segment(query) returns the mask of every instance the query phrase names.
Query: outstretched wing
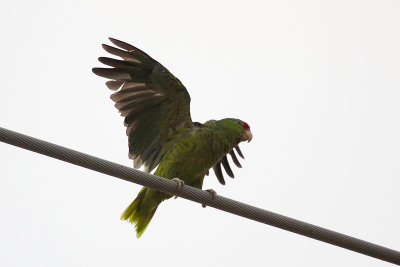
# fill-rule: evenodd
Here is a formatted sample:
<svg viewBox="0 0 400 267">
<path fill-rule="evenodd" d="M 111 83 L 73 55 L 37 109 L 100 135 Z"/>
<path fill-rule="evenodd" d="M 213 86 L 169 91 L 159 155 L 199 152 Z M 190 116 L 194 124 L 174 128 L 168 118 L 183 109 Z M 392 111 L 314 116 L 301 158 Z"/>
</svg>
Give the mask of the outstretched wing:
<svg viewBox="0 0 400 267">
<path fill-rule="evenodd" d="M 223 185 L 225 185 L 225 180 L 222 172 L 221 163 L 224 168 L 226 173 L 232 178 L 234 178 L 234 175 L 227 158 L 226 154 L 213 168 L 215 174 L 219 182 Z M 238 168 L 243 168 L 238 160 L 236 155 L 233 149 L 229 152 L 229 153 L 234 163 Z M 244 157 L 238 145 L 234 147 L 239 156 L 244 159 Z"/>
<path fill-rule="evenodd" d="M 180 81 L 158 62 L 139 49 L 131 45 L 113 38 L 109 38 L 112 43 L 119 48 L 114 47 L 103 44 L 103 48 L 111 54 L 120 57 L 122 61 L 106 57 L 100 57 L 98 61 L 112 68 L 93 68 L 93 73 L 112 80 L 106 82 L 107 87 L 116 92 L 111 95 L 111 99 L 115 102 L 115 106 L 125 118 L 124 123 L 129 140 L 129 157 L 134 160 L 134 167 L 139 168 L 143 163 L 149 172 L 158 165 L 162 157 L 162 149 L 165 144 L 173 139 L 180 128 L 193 127 L 193 123 L 190 116 L 190 97 L 186 89 Z"/>
</svg>

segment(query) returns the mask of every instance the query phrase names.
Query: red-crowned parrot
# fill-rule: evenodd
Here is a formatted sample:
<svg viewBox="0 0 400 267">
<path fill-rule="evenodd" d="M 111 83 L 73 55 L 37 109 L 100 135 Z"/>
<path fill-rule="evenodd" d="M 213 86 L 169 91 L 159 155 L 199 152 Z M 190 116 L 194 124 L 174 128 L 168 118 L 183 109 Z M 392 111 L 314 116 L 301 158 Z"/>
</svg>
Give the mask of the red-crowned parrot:
<svg viewBox="0 0 400 267">
<path fill-rule="evenodd" d="M 243 141 L 251 141 L 252 135 L 249 125 L 242 120 L 230 118 L 219 120 L 211 120 L 204 123 L 193 122 L 190 115 L 190 97 L 186 89 L 180 81 L 158 62 L 136 47 L 110 37 L 111 42 L 118 48 L 103 44 L 103 48 L 108 52 L 123 59 L 119 60 L 101 56 L 98 61 L 112 68 L 93 68 L 93 73 L 112 80 L 106 82 L 107 87 L 115 92 L 110 96 L 116 107 L 124 118 L 128 138 L 129 156 L 134 161 L 134 168 L 140 168 L 143 164 L 146 172 L 150 172 L 157 167 L 155 174 L 162 177 L 175 180 L 179 189 L 185 184 L 196 187 L 201 189 L 205 175 L 208 175 L 209 169 L 213 168 L 216 176 L 221 184 L 225 184 L 221 168 L 221 163 L 229 177 L 234 177 L 227 159 L 228 153 L 236 166 L 241 167 L 233 149 L 243 158 L 238 144 Z M 136 198 L 122 214 L 121 219 L 129 221 L 136 226 L 137 238 L 141 236 L 147 227 L 160 203 L 173 196 L 149 188 L 143 187 Z M 215 195 L 214 190 L 209 191 Z"/>
</svg>

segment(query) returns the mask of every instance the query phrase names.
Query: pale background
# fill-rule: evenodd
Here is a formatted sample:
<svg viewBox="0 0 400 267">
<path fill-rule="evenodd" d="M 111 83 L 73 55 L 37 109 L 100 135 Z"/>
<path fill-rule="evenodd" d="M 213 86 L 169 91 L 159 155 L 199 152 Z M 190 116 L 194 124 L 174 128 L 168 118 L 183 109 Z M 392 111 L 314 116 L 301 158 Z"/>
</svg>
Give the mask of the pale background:
<svg viewBox="0 0 400 267">
<path fill-rule="evenodd" d="M 213 188 L 221 195 L 399 250 L 400 246 L 400 181 L 400 75 L 400 1 L 342 1 L 65 1 L 3 1 L 0 6 L 1 64 L 0 126 L 4 127 L 129 166 L 125 130 L 102 79 L 92 74 L 91 67 L 98 66 L 97 57 L 106 55 L 99 45 L 109 36 L 121 39 L 141 48 L 164 65 L 184 83 L 192 97 L 192 118 L 200 123 L 213 118 L 236 117 L 248 122 L 254 135 L 252 143 L 240 145 L 246 157 L 241 170 L 235 168 L 236 178 L 221 187 L 213 174 L 206 179 L 204 188 Z M 0 266 L 249 266 L 390 266 L 384 262 L 291 233 L 181 199 L 167 201 L 162 204 L 142 238 L 137 241 L 133 226 L 119 220 L 120 214 L 138 193 L 140 186 L 0 143 Z"/>
</svg>

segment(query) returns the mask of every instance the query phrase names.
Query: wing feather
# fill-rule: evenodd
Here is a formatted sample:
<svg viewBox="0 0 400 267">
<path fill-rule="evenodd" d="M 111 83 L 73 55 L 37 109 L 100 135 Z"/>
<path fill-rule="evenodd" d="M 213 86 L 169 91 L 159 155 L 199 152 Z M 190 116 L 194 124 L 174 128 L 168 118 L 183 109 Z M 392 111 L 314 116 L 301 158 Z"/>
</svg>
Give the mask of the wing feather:
<svg viewBox="0 0 400 267">
<path fill-rule="evenodd" d="M 221 162 L 225 170 L 229 177 L 230 176 L 232 178 L 234 178 L 234 175 L 227 159 L 226 155 L 222 158 Z"/>
<path fill-rule="evenodd" d="M 242 167 L 240 163 L 237 158 L 235 153 L 234 150 L 232 150 L 228 153 L 231 155 L 232 160 L 234 163 L 238 168 L 242 168 Z"/>
<path fill-rule="evenodd" d="M 236 151 L 243 160 L 244 158 L 243 153 L 241 151 L 238 145 L 234 147 L 236 148 L 235 149 Z"/>
<path fill-rule="evenodd" d="M 107 80 L 106 85 L 109 89 L 114 91 L 119 89 L 124 83 L 125 82 L 119 81 L 108 81 Z"/>
<path fill-rule="evenodd" d="M 215 174 L 219 182 L 223 185 L 225 185 L 225 181 L 222 173 L 221 167 L 221 163 L 219 161 L 213 168 Z"/>
<path fill-rule="evenodd" d="M 234 178 L 234 174 L 229 164 L 229 162 L 226 154 L 213 168 L 218 180 L 220 181 L 220 183 L 224 185 L 226 183 L 225 182 L 224 178 L 222 174 L 221 163 L 224 168 L 226 173 L 232 178 Z M 231 156 L 232 160 L 237 167 L 242 168 L 242 167 L 235 154 L 234 150 L 235 148 L 237 152 L 238 150 L 238 148 L 240 152 L 237 153 L 242 156 L 244 156 L 243 155 L 240 150 L 238 146 L 236 146 L 236 147 L 229 152 L 229 153 Z"/>
</svg>

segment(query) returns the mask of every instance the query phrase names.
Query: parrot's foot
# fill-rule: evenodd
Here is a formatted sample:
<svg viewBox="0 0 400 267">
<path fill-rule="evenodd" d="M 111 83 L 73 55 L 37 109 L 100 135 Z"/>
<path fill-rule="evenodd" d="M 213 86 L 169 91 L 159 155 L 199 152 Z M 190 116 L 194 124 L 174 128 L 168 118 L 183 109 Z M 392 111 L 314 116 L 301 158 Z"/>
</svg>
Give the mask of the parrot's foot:
<svg viewBox="0 0 400 267">
<path fill-rule="evenodd" d="M 206 189 L 208 190 L 204 190 L 212 194 L 212 197 L 215 198 L 217 194 L 217 192 L 215 190 L 211 189 Z M 207 206 L 204 204 L 202 204 L 202 207 L 204 208 Z"/>
<path fill-rule="evenodd" d="M 206 189 L 208 190 L 204 190 L 212 194 L 212 197 L 215 198 L 217 194 L 217 192 L 215 190 L 211 189 Z"/>
<path fill-rule="evenodd" d="M 177 191 L 179 192 L 184 185 L 185 185 L 184 181 L 178 178 L 174 178 L 170 180 L 177 182 L 175 183 L 177 183 Z"/>
</svg>

